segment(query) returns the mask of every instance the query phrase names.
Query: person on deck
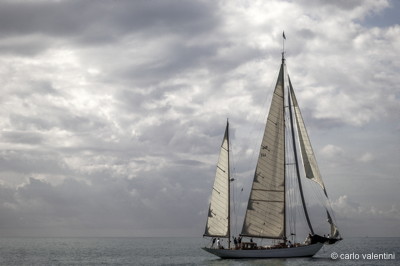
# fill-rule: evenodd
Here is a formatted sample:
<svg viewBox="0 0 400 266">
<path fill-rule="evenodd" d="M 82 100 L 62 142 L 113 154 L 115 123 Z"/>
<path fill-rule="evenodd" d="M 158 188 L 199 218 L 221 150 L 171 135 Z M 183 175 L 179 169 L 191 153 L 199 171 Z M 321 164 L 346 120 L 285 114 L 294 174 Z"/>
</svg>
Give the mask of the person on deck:
<svg viewBox="0 0 400 266">
<path fill-rule="evenodd" d="M 311 233 L 309 233 L 304 243 L 304 244 L 308 245 L 311 244 L 312 237 Z"/>
</svg>

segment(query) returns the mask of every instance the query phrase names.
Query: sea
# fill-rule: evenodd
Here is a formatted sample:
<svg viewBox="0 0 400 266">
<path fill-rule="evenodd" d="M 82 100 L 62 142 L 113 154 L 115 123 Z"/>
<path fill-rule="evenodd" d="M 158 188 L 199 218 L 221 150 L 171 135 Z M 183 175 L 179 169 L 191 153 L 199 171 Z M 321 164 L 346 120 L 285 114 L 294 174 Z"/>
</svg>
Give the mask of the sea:
<svg viewBox="0 0 400 266">
<path fill-rule="evenodd" d="M 313 258 L 267 259 L 249 259 L 223 260 L 202 250 L 201 247 L 209 243 L 202 238 L 132 238 L 126 237 L 114 238 L 86 237 L 62 238 L 25 238 L 20 237 L 16 238 L 0 238 L 0 265 L 98 265 L 224 265 L 251 265 L 292 266 L 305 265 L 309 266 L 340 265 L 400 265 L 400 238 L 375 238 L 371 237 L 355 238 L 348 238 L 334 245 L 324 247 Z"/>
</svg>

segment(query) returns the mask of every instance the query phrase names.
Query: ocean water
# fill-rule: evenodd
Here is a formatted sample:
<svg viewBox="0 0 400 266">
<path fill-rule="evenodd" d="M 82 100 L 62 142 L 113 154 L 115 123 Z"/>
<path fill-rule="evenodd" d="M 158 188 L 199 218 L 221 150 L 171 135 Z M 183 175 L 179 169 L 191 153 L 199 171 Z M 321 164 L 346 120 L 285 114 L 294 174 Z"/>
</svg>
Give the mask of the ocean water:
<svg viewBox="0 0 400 266">
<path fill-rule="evenodd" d="M 253 260 L 222 260 L 200 249 L 208 242 L 201 238 L 0 238 L 0 265 L 126 265 L 277 265 L 289 265 L 293 266 L 304 265 L 322 266 L 327 265 L 400 265 L 400 238 L 348 238 L 338 244 L 324 248 L 312 258 L 273 259 Z M 390 258 L 389 254 L 394 254 L 395 258 Z M 331 256 L 335 257 L 337 253 L 338 259 L 332 259 Z"/>
</svg>

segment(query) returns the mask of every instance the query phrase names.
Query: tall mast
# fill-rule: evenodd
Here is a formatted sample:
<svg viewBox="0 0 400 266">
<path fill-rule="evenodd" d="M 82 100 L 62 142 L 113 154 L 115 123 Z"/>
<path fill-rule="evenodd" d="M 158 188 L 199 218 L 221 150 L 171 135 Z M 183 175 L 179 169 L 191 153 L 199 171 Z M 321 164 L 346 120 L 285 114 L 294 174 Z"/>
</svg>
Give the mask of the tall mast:
<svg viewBox="0 0 400 266">
<path fill-rule="evenodd" d="M 286 37 L 284 32 L 283 30 L 282 38 L 283 36 L 282 41 L 282 60 L 284 60 L 285 47 L 284 43 L 285 44 Z"/>
<path fill-rule="evenodd" d="M 293 146 L 295 162 L 297 179 L 298 181 L 301 199 L 307 223 L 309 227 L 311 234 L 315 234 L 311 224 L 307 209 L 305 202 L 300 175 L 300 173 L 298 159 L 297 149 L 295 141 L 295 135 L 293 119 L 292 108 L 291 102 L 290 91 L 292 90 L 292 86 L 289 78 L 288 102 L 288 106 L 290 117 L 291 129 Z"/>
<path fill-rule="evenodd" d="M 231 217 L 230 219 L 231 210 L 231 206 L 230 208 L 231 202 L 230 193 L 231 187 L 230 168 L 230 150 L 229 131 L 229 122 L 227 118 L 227 124 L 226 128 L 227 136 L 228 154 L 228 170 L 227 168 L 228 174 L 228 248 L 230 249 L 231 238 L 230 227 L 230 223 Z"/>
<path fill-rule="evenodd" d="M 283 203 L 284 208 L 283 213 L 284 213 L 283 232 L 283 238 L 285 241 L 287 237 L 286 234 L 286 170 L 284 170 L 284 177 L 283 181 L 284 183 L 283 187 L 284 191 L 283 197 L 284 205 Z M 282 78 L 283 96 L 285 95 L 284 91 L 285 85 L 285 80 L 286 72 L 284 52 L 284 40 L 286 39 L 284 33 L 283 34 L 283 41 L 282 60 L 283 74 Z M 283 138 L 284 151 L 286 151 L 286 135 L 284 131 Z M 285 114 L 285 108 L 285 104 L 283 104 L 283 114 Z M 284 128 L 286 127 L 285 124 L 285 115 L 283 117 Z M 286 166 L 286 156 L 284 156 L 284 166 Z"/>
</svg>

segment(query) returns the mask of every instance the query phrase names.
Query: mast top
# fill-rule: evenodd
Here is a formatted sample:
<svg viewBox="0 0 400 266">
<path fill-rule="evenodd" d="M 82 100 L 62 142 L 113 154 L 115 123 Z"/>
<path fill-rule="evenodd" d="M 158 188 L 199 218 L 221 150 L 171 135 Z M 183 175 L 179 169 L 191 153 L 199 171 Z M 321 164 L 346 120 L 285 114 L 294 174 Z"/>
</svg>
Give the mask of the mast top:
<svg viewBox="0 0 400 266">
<path fill-rule="evenodd" d="M 283 30 L 282 41 L 282 64 L 285 63 L 285 44 L 284 46 L 286 38 L 284 31 Z"/>
</svg>

